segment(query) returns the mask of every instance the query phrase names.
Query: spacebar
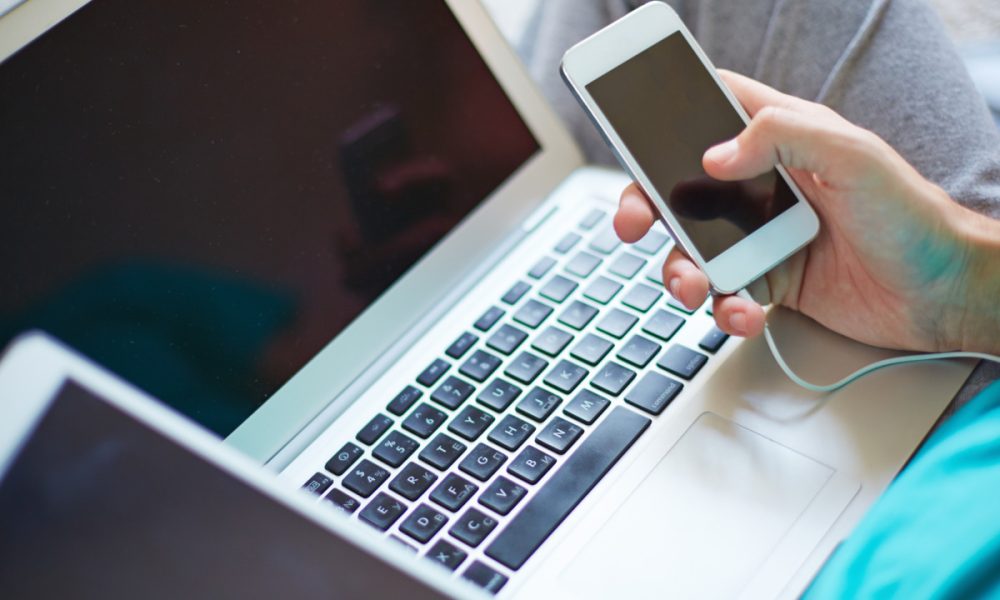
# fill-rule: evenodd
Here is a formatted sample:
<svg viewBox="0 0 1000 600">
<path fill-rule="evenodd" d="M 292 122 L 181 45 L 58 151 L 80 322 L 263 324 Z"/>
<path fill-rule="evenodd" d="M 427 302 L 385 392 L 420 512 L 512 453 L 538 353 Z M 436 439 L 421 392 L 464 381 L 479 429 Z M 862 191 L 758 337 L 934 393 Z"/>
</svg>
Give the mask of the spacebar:
<svg viewBox="0 0 1000 600">
<path fill-rule="evenodd" d="M 625 407 L 615 407 L 605 420 L 598 426 L 570 456 L 564 464 L 524 507 L 486 550 L 485 554 L 511 569 L 519 569 L 544 541 L 611 468 L 652 422 Z"/>
</svg>

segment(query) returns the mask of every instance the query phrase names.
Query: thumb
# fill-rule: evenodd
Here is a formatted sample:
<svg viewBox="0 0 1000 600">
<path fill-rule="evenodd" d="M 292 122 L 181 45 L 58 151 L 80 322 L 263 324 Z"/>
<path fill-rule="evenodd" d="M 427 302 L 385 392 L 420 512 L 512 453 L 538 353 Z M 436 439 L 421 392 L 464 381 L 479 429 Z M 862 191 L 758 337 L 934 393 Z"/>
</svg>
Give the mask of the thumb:
<svg viewBox="0 0 1000 600">
<path fill-rule="evenodd" d="M 815 104 L 812 110 L 805 112 L 790 107 L 766 106 L 757 112 L 746 129 L 735 138 L 711 148 L 703 156 L 703 167 L 711 177 L 725 181 L 749 179 L 769 171 L 779 164 L 786 167 L 814 173 L 825 182 L 836 187 L 850 185 L 882 159 L 885 153 L 873 134 L 851 124 L 832 111 Z"/>
</svg>

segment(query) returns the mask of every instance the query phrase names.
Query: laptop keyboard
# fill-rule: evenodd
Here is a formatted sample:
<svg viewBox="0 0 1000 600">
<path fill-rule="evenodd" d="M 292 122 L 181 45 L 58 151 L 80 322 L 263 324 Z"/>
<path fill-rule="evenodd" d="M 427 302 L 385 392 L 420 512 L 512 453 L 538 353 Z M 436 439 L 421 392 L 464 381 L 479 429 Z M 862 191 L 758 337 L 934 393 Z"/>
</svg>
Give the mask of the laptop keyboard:
<svg viewBox="0 0 1000 600">
<path fill-rule="evenodd" d="M 713 326 L 695 349 L 671 341 L 692 313 L 662 291 L 661 264 L 669 239 L 655 229 L 638 243 L 625 248 L 612 230 L 607 213 L 595 208 L 522 276 L 514 279 L 507 291 L 404 388 L 350 440 L 346 442 L 303 487 L 415 551 L 496 594 L 663 411 L 729 337 Z M 469 559 L 470 552 L 481 547 L 488 560 Z M 657 368 L 639 377 L 638 372 L 654 361 Z"/>
</svg>

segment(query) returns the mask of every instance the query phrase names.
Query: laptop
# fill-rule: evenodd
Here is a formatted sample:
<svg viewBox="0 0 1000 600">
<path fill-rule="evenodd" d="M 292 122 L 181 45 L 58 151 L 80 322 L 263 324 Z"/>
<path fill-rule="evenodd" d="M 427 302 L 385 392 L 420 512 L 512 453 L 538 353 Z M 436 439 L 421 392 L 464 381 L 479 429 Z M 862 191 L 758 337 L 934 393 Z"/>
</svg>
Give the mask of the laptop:
<svg viewBox="0 0 1000 600">
<path fill-rule="evenodd" d="M 275 473 L 285 490 L 299 490 L 345 530 L 364 530 L 395 556 L 408 550 L 411 569 L 474 583 L 497 596 L 796 597 L 919 445 L 973 367 L 960 361 L 886 369 L 828 397 L 805 392 L 783 377 L 762 342 L 729 339 L 714 327 L 708 305 L 690 312 L 664 292 L 659 269 L 672 243 L 660 227 L 635 245 L 621 244 L 609 225 L 625 177 L 620 171 L 584 164 L 580 152 L 479 3 L 466 0 L 431 2 L 304 2 L 267 6 L 181 0 L 153 5 L 119 0 L 30 0 L 0 18 L 0 193 L 6 217 L 0 225 L 0 341 L 38 328 L 223 438 L 228 446 Z M 777 342 L 804 377 L 827 382 L 887 352 L 850 342 L 795 314 L 775 309 L 770 317 Z M 15 388 L 0 391 L 9 405 Z"/>
</svg>

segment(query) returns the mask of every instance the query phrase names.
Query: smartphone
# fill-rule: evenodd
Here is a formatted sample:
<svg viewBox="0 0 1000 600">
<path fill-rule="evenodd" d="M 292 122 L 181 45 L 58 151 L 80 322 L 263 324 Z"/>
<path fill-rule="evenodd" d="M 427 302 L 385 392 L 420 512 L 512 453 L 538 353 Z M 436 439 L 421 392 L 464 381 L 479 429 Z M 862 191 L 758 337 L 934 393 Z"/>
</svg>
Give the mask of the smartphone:
<svg viewBox="0 0 1000 600">
<path fill-rule="evenodd" d="M 652 201 L 676 243 L 708 277 L 714 293 L 729 294 L 741 290 L 811 241 L 819 231 L 818 217 L 782 166 L 752 180 L 725 183 L 708 177 L 702 166 L 702 156 L 709 147 L 737 136 L 750 120 L 734 95 L 719 78 L 714 67 L 675 12 L 663 2 L 649 2 L 569 49 L 562 59 L 561 74 L 622 165 Z"/>
</svg>

